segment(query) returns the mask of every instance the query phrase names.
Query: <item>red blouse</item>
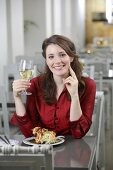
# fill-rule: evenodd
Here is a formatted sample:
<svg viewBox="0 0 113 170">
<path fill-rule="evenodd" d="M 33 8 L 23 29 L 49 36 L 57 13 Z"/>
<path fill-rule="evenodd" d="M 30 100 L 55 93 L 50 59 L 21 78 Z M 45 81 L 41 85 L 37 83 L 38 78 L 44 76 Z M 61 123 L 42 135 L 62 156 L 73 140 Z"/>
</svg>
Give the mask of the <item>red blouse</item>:
<svg viewBox="0 0 113 170">
<path fill-rule="evenodd" d="M 65 87 L 59 98 L 56 104 L 47 105 L 44 101 L 42 95 L 41 85 L 40 81 L 40 77 L 37 77 L 33 79 L 32 78 L 30 90 L 32 93 L 32 95 L 27 96 L 26 107 L 26 112 L 24 116 L 23 117 L 17 116 L 15 112 L 11 120 L 11 123 L 19 126 L 21 131 L 25 136 L 25 137 L 29 137 L 32 136 L 32 129 L 37 126 L 40 126 L 54 131 L 59 135 L 72 135 L 76 138 L 80 138 L 84 136 L 88 131 L 91 125 L 92 121 L 92 115 L 94 107 L 96 90 L 96 85 L 93 79 L 88 78 L 84 78 L 85 86 L 85 90 L 83 94 L 80 98 L 80 103 L 83 115 L 76 121 L 71 121 L 69 120 L 70 114 L 70 108 L 71 102 L 68 97 L 67 94 L 67 90 Z"/>
</svg>

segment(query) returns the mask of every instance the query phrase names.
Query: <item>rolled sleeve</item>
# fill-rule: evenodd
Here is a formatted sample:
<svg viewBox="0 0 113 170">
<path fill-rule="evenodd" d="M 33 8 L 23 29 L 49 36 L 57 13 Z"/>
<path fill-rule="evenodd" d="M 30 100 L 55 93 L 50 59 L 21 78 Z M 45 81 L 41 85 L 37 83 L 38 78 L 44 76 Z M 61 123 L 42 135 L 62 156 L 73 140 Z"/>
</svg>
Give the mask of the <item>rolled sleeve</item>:
<svg viewBox="0 0 113 170">
<path fill-rule="evenodd" d="M 77 138 L 82 138 L 88 131 L 92 123 L 91 120 L 85 119 L 87 118 L 83 115 L 80 117 L 81 118 L 76 121 L 70 121 L 71 132 L 74 137 Z"/>
</svg>

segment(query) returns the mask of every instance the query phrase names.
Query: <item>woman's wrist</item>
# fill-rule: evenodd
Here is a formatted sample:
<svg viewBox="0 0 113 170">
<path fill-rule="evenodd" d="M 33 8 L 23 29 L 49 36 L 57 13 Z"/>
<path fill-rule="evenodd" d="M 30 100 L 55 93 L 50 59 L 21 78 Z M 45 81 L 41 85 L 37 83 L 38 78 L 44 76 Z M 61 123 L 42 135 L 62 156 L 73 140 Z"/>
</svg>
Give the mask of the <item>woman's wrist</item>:
<svg viewBox="0 0 113 170">
<path fill-rule="evenodd" d="M 13 92 L 14 99 L 16 100 L 21 99 L 21 94 L 17 93 L 14 94 Z"/>
<path fill-rule="evenodd" d="M 72 94 L 71 96 L 71 100 L 79 98 L 79 96 L 77 92 L 76 94 Z"/>
</svg>

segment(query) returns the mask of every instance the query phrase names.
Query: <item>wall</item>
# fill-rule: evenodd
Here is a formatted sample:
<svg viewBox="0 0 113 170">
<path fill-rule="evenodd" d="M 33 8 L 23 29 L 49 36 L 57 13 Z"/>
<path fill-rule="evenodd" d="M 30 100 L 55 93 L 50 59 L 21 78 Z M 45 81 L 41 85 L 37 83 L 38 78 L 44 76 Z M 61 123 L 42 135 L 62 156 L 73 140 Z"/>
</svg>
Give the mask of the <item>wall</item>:
<svg viewBox="0 0 113 170">
<path fill-rule="evenodd" d="M 3 70 L 2 66 L 6 63 L 7 59 L 8 52 L 7 47 L 8 46 L 7 41 L 7 25 L 6 10 L 6 0 L 1 0 L 0 3 L 0 22 L 1 20 L 0 25 L 0 86 L 3 82 Z"/>
<path fill-rule="evenodd" d="M 13 63 L 15 60 L 15 56 L 20 54 L 24 54 L 24 50 L 23 31 L 23 7 L 23 0 L 4 0 L 0 0 L 0 85 L 3 85 L 4 83 L 4 66 Z"/>
<path fill-rule="evenodd" d="M 46 27 L 45 20 L 46 19 L 45 16 L 45 0 L 25 0 L 23 1 L 24 11 L 24 20 L 32 21 L 32 22 L 36 23 L 37 27 L 32 25 L 33 24 L 29 24 L 28 27 L 28 29 L 24 31 L 24 37 L 25 51 L 25 55 L 31 56 L 36 55 L 37 52 L 41 51 L 41 46 L 42 40 L 45 38 L 46 34 L 46 30 L 45 32 Z"/>
<path fill-rule="evenodd" d="M 27 32 L 25 32 L 25 54 L 28 55 L 36 55 L 38 51 L 39 53 L 41 50 L 41 46 L 42 42 L 45 38 L 53 34 L 60 34 L 65 35 L 72 39 L 77 45 L 78 48 L 84 47 L 85 43 L 85 0 L 35 0 L 24 0 L 24 19 L 27 20 L 35 22 L 38 26 L 38 28 L 32 25 L 29 25 L 29 28 Z"/>
</svg>

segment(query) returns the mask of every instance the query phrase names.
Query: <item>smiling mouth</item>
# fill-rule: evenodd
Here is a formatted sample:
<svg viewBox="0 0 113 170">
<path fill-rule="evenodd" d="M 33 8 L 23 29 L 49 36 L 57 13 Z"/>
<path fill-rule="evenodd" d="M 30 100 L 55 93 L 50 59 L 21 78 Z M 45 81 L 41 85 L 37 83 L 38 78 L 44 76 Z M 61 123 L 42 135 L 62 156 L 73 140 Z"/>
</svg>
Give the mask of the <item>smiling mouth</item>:
<svg viewBox="0 0 113 170">
<path fill-rule="evenodd" d="M 59 70 L 60 70 L 65 66 L 63 65 L 59 66 L 55 66 L 54 69 Z"/>
</svg>

